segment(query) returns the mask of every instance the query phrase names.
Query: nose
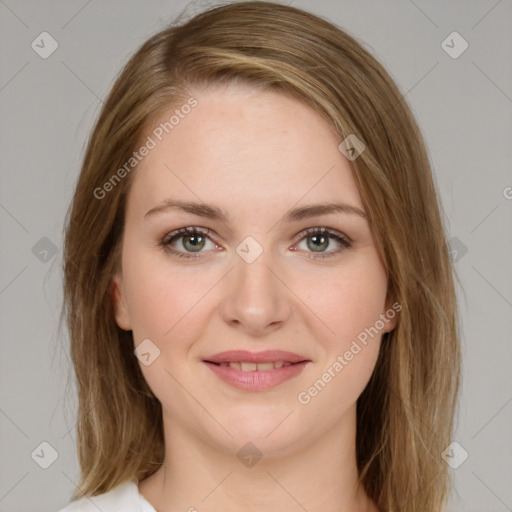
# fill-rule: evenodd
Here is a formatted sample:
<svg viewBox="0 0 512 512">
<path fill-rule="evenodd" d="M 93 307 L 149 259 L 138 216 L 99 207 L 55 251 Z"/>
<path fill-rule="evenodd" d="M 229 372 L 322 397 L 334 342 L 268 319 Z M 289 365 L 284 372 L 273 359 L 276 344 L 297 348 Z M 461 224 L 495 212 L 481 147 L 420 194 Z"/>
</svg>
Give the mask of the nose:
<svg viewBox="0 0 512 512">
<path fill-rule="evenodd" d="M 233 270 L 227 276 L 228 280 L 221 306 L 221 313 L 224 321 L 232 327 L 243 330 L 245 334 L 255 337 L 262 337 L 282 327 L 291 316 L 292 306 L 290 299 L 291 293 L 279 271 L 268 259 L 264 251 L 254 262 L 248 263 L 241 258 L 236 259 Z"/>
</svg>

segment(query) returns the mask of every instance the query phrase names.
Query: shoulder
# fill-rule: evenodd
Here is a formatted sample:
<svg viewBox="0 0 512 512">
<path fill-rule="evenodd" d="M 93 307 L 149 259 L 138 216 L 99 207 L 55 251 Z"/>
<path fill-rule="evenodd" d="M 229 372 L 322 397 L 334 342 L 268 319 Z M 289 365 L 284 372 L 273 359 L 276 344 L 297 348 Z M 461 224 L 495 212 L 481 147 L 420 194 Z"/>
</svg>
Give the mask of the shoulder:
<svg viewBox="0 0 512 512">
<path fill-rule="evenodd" d="M 138 499 L 138 489 L 135 481 L 129 481 L 118 486 L 103 494 L 95 496 L 81 498 L 71 502 L 65 507 L 57 512 L 98 512 L 99 509 L 103 512 L 122 512 L 123 510 L 130 509 L 134 511 L 139 512 L 139 509 L 132 508 Z"/>
</svg>

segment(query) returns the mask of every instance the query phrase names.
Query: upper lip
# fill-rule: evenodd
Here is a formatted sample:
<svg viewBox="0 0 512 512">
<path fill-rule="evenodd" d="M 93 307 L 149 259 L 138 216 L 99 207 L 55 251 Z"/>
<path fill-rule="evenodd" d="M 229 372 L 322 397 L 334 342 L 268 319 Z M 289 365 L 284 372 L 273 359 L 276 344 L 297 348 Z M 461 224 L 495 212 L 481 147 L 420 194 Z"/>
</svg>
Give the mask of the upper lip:
<svg viewBox="0 0 512 512">
<path fill-rule="evenodd" d="M 278 350 L 270 350 L 259 352 L 252 352 L 244 350 L 232 350 L 219 353 L 206 357 L 203 361 L 216 363 L 227 362 L 242 362 L 265 363 L 280 361 L 294 363 L 305 361 L 309 361 L 306 357 L 290 352 Z"/>
</svg>

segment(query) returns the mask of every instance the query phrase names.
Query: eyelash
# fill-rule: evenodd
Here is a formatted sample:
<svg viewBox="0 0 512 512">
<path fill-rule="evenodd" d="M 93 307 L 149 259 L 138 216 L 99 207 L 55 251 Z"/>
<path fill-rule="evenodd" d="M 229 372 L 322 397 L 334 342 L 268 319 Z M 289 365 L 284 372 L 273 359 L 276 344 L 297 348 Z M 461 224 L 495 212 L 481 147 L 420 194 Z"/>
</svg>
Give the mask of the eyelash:
<svg viewBox="0 0 512 512">
<path fill-rule="evenodd" d="M 325 253 L 320 253 L 310 252 L 315 256 L 307 256 L 312 259 L 324 259 L 332 257 L 347 249 L 351 248 L 352 242 L 350 239 L 338 232 L 325 227 L 307 228 L 297 235 L 297 241 L 294 245 L 300 242 L 309 236 L 327 234 L 331 238 L 340 243 L 341 247 L 333 251 Z M 201 252 L 195 253 L 188 253 L 176 250 L 171 245 L 172 242 L 187 234 L 195 234 L 209 237 L 210 230 L 205 228 L 195 227 L 187 227 L 171 232 L 164 236 L 159 245 L 171 254 L 180 258 L 191 259 L 201 257 Z"/>
</svg>

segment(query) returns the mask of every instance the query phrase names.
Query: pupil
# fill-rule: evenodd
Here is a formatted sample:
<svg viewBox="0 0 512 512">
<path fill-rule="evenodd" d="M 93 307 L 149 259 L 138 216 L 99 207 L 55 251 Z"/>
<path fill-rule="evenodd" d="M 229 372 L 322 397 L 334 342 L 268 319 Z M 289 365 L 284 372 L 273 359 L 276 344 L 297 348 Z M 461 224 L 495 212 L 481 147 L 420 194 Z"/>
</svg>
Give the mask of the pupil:
<svg viewBox="0 0 512 512">
<path fill-rule="evenodd" d="M 196 252 L 202 248 L 204 244 L 204 240 L 202 235 L 192 234 L 190 235 L 186 235 L 184 238 L 184 246 L 188 249 L 186 244 L 191 242 L 191 251 Z"/>
<path fill-rule="evenodd" d="M 319 249 L 323 249 L 327 248 L 328 243 L 328 239 L 326 236 L 322 235 L 314 235 L 310 237 L 310 239 L 315 241 L 313 246 L 309 247 L 315 249 L 321 248 Z M 316 244 L 316 241 L 318 241 L 321 240 L 320 244 Z"/>
</svg>

